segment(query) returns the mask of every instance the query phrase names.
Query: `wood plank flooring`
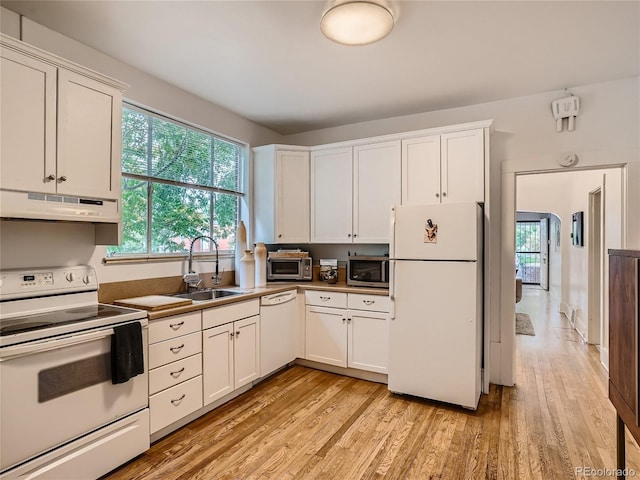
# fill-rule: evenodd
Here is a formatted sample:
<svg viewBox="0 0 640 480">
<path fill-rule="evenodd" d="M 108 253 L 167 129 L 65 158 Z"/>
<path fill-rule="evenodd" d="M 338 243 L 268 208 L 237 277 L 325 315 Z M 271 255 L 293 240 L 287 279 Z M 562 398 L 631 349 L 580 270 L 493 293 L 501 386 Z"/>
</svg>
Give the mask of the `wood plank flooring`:
<svg viewBox="0 0 640 480">
<path fill-rule="evenodd" d="M 258 480 L 325 479 L 339 480 L 366 479 L 564 479 L 593 477 L 614 478 L 615 460 L 615 413 L 607 397 L 606 373 L 599 362 L 599 353 L 595 347 L 586 345 L 558 312 L 557 307 L 542 290 L 528 287 L 517 309 L 531 316 L 537 336 L 518 335 L 516 339 L 516 387 L 491 386 L 490 393 L 482 396 L 478 410 L 474 412 L 435 402 L 393 395 L 383 385 L 295 366 L 261 383 L 245 394 L 155 443 L 146 453 L 105 477 L 110 480 L 127 479 L 254 479 Z M 640 474 L 640 451 L 627 434 L 627 466 Z"/>
</svg>

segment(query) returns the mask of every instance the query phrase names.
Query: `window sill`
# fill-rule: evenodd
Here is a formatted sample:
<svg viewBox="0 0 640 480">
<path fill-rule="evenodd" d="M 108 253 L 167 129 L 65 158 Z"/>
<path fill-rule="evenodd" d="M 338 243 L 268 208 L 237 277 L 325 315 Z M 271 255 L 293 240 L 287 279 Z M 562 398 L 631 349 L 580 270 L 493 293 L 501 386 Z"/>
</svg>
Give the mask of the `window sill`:
<svg viewBox="0 0 640 480">
<path fill-rule="evenodd" d="M 173 254 L 169 254 L 149 255 L 145 254 L 139 255 L 121 255 L 103 258 L 102 263 L 106 265 L 111 264 L 144 263 L 172 262 L 179 261 L 187 261 L 189 257 L 188 253 L 177 253 Z M 193 255 L 193 260 L 196 262 L 210 262 L 215 260 L 215 254 L 207 253 L 199 253 Z M 235 253 L 227 251 L 219 254 L 219 259 L 235 258 Z"/>
</svg>

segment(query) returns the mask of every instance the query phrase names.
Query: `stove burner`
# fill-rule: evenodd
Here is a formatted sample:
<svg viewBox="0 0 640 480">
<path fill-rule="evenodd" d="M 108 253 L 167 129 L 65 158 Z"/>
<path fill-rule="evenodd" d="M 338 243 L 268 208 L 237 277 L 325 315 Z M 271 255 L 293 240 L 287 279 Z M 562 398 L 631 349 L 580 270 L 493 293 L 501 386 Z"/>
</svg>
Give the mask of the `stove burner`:
<svg viewBox="0 0 640 480">
<path fill-rule="evenodd" d="M 0 320 L 0 336 L 5 336 L 49 328 L 58 326 L 111 317 L 123 314 L 121 308 L 107 305 L 98 304 L 88 306 L 63 309 L 44 313 L 11 318 Z"/>
</svg>

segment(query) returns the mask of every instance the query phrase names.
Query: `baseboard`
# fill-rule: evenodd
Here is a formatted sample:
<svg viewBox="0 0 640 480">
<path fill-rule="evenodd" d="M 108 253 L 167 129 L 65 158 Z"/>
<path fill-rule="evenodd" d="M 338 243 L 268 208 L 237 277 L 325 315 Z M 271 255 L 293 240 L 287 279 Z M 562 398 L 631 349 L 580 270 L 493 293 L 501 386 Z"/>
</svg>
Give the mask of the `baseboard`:
<svg viewBox="0 0 640 480">
<path fill-rule="evenodd" d="M 608 362 L 609 356 L 609 349 L 607 348 L 602 347 L 602 344 L 600 347 L 600 362 L 607 372 L 608 374 L 609 370 L 609 360 Z M 602 361 L 602 357 L 606 358 L 606 362 Z"/>
<path fill-rule="evenodd" d="M 294 363 L 300 365 L 333 373 L 365 380 L 384 384 L 388 384 L 388 375 L 379 373 L 350 368 L 344 368 L 313 361 L 297 358 Z"/>
<path fill-rule="evenodd" d="M 490 342 L 490 366 L 489 379 L 490 383 L 501 385 L 501 342 Z"/>
</svg>

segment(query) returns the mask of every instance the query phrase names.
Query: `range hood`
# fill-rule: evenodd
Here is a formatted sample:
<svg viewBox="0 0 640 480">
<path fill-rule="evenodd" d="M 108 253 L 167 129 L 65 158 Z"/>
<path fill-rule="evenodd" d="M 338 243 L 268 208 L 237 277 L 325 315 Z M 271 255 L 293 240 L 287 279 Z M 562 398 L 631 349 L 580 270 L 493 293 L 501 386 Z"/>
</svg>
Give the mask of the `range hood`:
<svg viewBox="0 0 640 480">
<path fill-rule="evenodd" d="M 105 199 L 86 197 L 7 190 L 0 189 L 0 218 L 5 219 L 16 219 L 94 223 L 96 227 L 96 244 L 115 245 L 120 243 L 121 230 L 120 225 L 121 215 L 119 201 L 115 199 Z"/>
</svg>

